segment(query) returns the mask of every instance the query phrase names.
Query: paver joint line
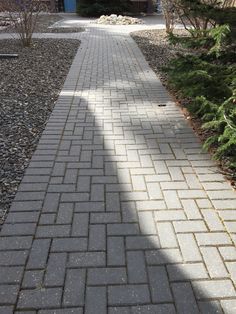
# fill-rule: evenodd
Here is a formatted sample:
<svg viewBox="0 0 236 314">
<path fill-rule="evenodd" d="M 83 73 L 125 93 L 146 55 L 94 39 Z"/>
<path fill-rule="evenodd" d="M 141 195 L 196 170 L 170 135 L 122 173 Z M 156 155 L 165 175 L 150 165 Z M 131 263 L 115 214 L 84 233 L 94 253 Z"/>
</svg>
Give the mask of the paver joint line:
<svg viewBox="0 0 236 314">
<path fill-rule="evenodd" d="M 86 32 L 66 35 L 53 34 L 41 35 L 50 38 L 81 38 L 81 44 L 64 86 L 22 182 L 0 235 L 0 313 L 17 313 L 23 311 L 42 314 L 53 313 L 101 314 L 192 313 L 236 313 L 236 247 L 236 195 L 220 173 L 215 173 L 217 168 L 208 155 L 201 152 L 201 145 L 179 110 L 143 57 L 141 52 L 129 34 L 130 30 L 149 28 L 153 26 L 117 27 L 86 24 Z"/>
</svg>

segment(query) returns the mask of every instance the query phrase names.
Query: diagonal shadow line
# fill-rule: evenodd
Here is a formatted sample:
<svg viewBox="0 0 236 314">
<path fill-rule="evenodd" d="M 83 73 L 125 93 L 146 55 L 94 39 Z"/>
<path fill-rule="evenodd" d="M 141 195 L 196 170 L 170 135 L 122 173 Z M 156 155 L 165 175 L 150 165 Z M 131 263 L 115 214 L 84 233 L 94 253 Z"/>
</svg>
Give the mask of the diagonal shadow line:
<svg viewBox="0 0 236 314">
<path fill-rule="evenodd" d="M 63 192 L 67 185 L 53 183 L 48 185 L 46 199 L 50 195 L 51 203 L 44 204 L 35 239 L 48 238 L 45 227 L 62 226 L 68 225 L 71 230 L 70 236 L 64 237 L 73 241 L 77 239 L 81 242 L 88 238 L 87 248 L 79 249 L 75 248 L 71 251 L 70 245 L 63 250 L 69 253 L 67 268 L 67 279 L 71 270 L 87 270 L 87 285 L 85 297 L 82 289 L 76 292 L 75 299 L 70 297 L 65 291 L 62 301 L 62 307 L 81 305 L 85 302 L 85 313 L 93 313 L 91 309 L 91 300 L 97 304 L 97 313 L 106 313 L 106 306 L 99 301 L 102 293 L 107 293 L 110 307 L 110 313 L 115 313 L 120 310 L 126 313 L 181 313 L 216 313 L 220 311 L 217 303 L 211 302 L 206 303 L 204 308 L 202 303 L 196 303 L 192 288 L 192 283 L 194 274 L 202 264 L 201 257 L 197 262 L 185 263 L 181 254 L 178 243 L 168 232 L 172 232 L 165 220 L 154 219 L 155 212 L 163 213 L 166 209 L 163 195 L 150 199 L 149 195 L 146 201 L 150 203 L 151 207 L 137 210 L 137 205 L 142 202 L 137 201 L 138 195 L 133 195 L 130 174 L 131 169 L 126 165 L 127 151 L 119 151 L 122 145 L 135 146 L 142 144 L 139 148 L 140 152 L 146 150 L 145 155 L 161 154 L 156 147 L 146 147 L 139 126 L 134 129 L 132 119 L 127 119 L 127 112 L 123 109 L 113 109 L 124 113 L 121 118 L 115 118 L 103 113 L 110 106 L 88 101 L 75 96 L 67 121 L 67 126 L 73 124 L 72 131 L 65 130 L 62 136 L 58 153 L 57 164 L 66 162 L 66 169 L 78 175 L 78 182 L 67 184 L 74 188 L 76 192 Z M 27 309 L 33 307 L 34 291 L 29 299 L 23 290 L 17 306 Z M 72 225 L 63 223 L 58 220 L 61 215 L 67 215 L 69 210 L 68 203 L 73 208 L 74 214 Z M 62 248 L 55 248 L 56 242 L 61 243 L 61 239 L 55 237 L 51 246 L 52 254 L 61 254 Z M 195 291 L 199 291 L 202 299 L 208 301 L 212 296 L 200 286 Z M 58 195 L 57 187 L 61 190 L 59 210 L 51 207 Z M 125 129 L 125 133 L 116 135 L 114 131 L 116 124 L 120 125 Z M 54 222 L 43 222 L 43 218 L 50 213 L 55 215 Z M 80 251 L 93 253 L 89 256 L 96 261 L 88 259 L 86 266 L 83 262 L 84 253 Z M 42 286 L 47 282 L 48 287 L 53 286 L 49 279 L 49 272 L 47 269 Z M 81 230 L 84 218 L 89 218 L 89 223 L 84 234 Z M 92 185 L 91 189 L 83 185 L 84 179 L 88 179 Z M 195 269 L 184 271 L 182 264 L 191 266 Z M 106 123 L 113 123 L 112 129 L 106 129 Z M 70 142 L 70 151 L 64 147 L 66 142 Z M 141 165 L 136 162 L 135 168 L 144 170 Z M 141 188 L 140 194 L 147 193 L 147 188 Z M 160 228 L 160 224 L 167 227 L 167 232 Z M 68 289 L 68 278 L 63 289 Z M 208 275 L 206 271 L 202 279 L 207 279 Z M 76 194 L 78 198 L 76 201 L 72 199 Z M 163 234 L 171 239 L 163 239 Z M 38 155 L 40 161 L 41 156 L 39 148 Z M 158 173 L 154 172 L 154 176 L 158 177 Z M 153 166 L 145 168 L 151 170 Z M 32 259 L 30 255 L 28 264 Z M 55 173 L 52 177 L 57 178 Z M 77 277 L 78 282 L 82 279 Z M 160 108 L 159 113 L 164 109 Z M 161 206 L 158 211 L 157 206 Z"/>
</svg>

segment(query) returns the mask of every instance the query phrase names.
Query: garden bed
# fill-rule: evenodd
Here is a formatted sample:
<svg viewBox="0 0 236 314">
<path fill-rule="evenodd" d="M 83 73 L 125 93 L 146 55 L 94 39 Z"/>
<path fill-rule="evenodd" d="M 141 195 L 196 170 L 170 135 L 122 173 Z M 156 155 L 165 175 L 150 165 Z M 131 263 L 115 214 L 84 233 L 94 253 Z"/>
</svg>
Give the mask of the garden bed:
<svg viewBox="0 0 236 314">
<path fill-rule="evenodd" d="M 59 14 L 41 14 L 43 15 L 39 15 L 34 32 L 37 33 L 71 33 L 80 32 L 84 31 L 84 29 L 80 27 L 58 27 L 52 28 L 53 25 L 58 22 L 62 20 L 64 18 Z M 11 26 L 8 27 L 3 29 L 0 29 L 0 33 L 10 33 L 14 32 L 14 28 Z"/>
<path fill-rule="evenodd" d="M 78 40 L 64 39 L 44 39 L 34 40 L 31 48 L 23 48 L 17 40 L 0 40 L 0 53 L 15 53 L 19 54 L 19 58 L 13 59 L 0 59 L 0 222 L 2 221 L 14 197 L 25 170 L 36 147 L 40 137 L 60 92 L 80 43 Z"/>
</svg>

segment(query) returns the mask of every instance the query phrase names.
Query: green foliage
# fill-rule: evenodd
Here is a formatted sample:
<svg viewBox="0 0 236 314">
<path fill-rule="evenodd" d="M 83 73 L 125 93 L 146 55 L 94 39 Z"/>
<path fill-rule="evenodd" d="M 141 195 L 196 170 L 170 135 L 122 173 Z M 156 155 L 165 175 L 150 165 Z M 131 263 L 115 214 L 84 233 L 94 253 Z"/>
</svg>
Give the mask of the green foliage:
<svg viewBox="0 0 236 314">
<path fill-rule="evenodd" d="M 195 98 L 199 96 L 204 96 L 213 101 L 220 102 L 231 96 L 232 92 L 228 84 L 228 80 L 232 80 L 236 73 L 235 67 L 226 67 L 222 65 L 212 64 L 198 57 L 191 55 L 181 56 L 171 61 L 167 69 L 166 69 L 169 75 L 169 82 L 175 89 L 180 90 L 183 95 L 188 97 Z"/>
<path fill-rule="evenodd" d="M 191 30 L 192 36 L 177 36 L 173 34 L 169 34 L 168 39 L 171 44 L 175 45 L 179 44 L 188 49 L 203 49 L 208 51 L 208 54 L 214 54 L 217 58 L 221 56 L 224 51 L 226 51 L 228 46 L 231 42 L 230 37 L 231 31 L 228 24 L 220 25 L 206 30 L 202 30 L 199 36 L 198 30 Z"/>
<path fill-rule="evenodd" d="M 102 15 L 117 14 L 122 14 L 129 11 L 131 7 L 131 4 L 129 0 L 80 0 L 78 5 L 77 8 L 77 13 L 82 16 L 98 17 Z"/>
<path fill-rule="evenodd" d="M 202 120 L 204 129 L 208 130 L 211 135 L 204 144 L 204 148 L 208 149 L 214 145 L 215 151 L 214 157 L 217 159 L 225 160 L 231 168 L 236 168 L 236 65 L 225 65 L 218 62 L 210 62 L 203 56 L 198 57 L 191 55 L 186 56 L 180 56 L 176 59 L 172 60 L 166 70 L 169 77 L 169 82 L 172 87 L 177 90 L 185 97 L 190 98 L 188 108 L 191 113 Z"/>
<path fill-rule="evenodd" d="M 210 42 L 210 38 L 206 36 L 197 37 L 195 36 L 178 36 L 172 33 L 168 34 L 168 39 L 170 44 L 176 46 L 176 45 L 180 45 L 184 47 L 184 48 L 191 49 L 208 48 L 208 47 L 213 44 Z"/>
<path fill-rule="evenodd" d="M 206 149 L 210 148 L 213 145 L 218 145 L 214 156 L 217 159 L 226 159 L 230 166 L 236 169 L 236 89 L 232 96 L 226 100 L 223 104 L 220 105 L 215 115 L 214 119 L 204 124 L 203 127 L 204 129 L 213 130 L 215 134 L 214 136 L 208 138 L 204 145 Z"/>
<path fill-rule="evenodd" d="M 220 56 L 222 51 L 223 51 L 225 46 L 227 42 L 227 38 L 229 37 L 230 33 L 230 29 L 229 25 L 225 24 L 224 24 L 211 29 L 208 32 L 208 36 L 213 40 L 214 44 L 209 51 L 209 54 L 215 54 L 217 58 L 218 57 Z"/>
</svg>

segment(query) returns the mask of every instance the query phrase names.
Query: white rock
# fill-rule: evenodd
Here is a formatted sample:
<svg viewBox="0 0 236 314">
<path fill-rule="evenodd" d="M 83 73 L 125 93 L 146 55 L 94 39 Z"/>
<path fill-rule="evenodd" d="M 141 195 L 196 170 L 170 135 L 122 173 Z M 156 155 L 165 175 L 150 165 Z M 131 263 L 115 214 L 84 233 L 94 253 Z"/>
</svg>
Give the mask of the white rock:
<svg viewBox="0 0 236 314">
<path fill-rule="evenodd" d="M 143 22 L 141 19 L 129 17 L 130 16 L 123 16 L 121 15 L 117 16 L 116 14 L 112 14 L 109 16 L 102 15 L 99 19 L 95 20 L 95 23 L 99 24 L 116 25 L 130 25 L 139 24 L 143 24 Z"/>
</svg>

